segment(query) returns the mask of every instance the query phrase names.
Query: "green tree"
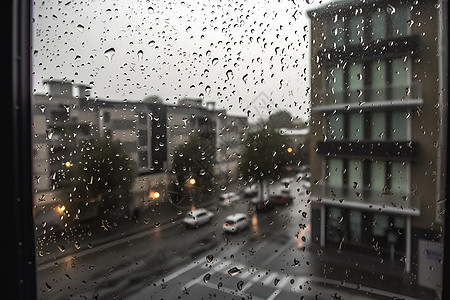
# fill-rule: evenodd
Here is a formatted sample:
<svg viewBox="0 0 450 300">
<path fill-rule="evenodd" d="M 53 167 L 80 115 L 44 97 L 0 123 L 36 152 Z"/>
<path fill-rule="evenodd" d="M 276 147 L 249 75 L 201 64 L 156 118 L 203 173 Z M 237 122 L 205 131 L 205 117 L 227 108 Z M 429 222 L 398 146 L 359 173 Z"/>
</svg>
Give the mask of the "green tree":
<svg viewBox="0 0 450 300">
<path fill-rule="evenodd" d="M 282 135 L 276 130 L 265 125 L 261 127 L 258 131 L 249 133 L 244 142 L 244 150 L 242 154 L 242 158 L 240 168 L 240 173 L 244 180 L 258 182 L 262 185 L 269 180 L 275 180 L 280 178 L 284 173 L 284 167 L 292 163 L 292 155 L 287 150 L 290 140 L 287 136 Z"/>
<path fill-rule="evenodd" d="M 270 115 L 266 123 L 266 126 L 271 129 L 276 130 L 282 128 L 292 128 L 294 127 L 291 114 L 287 111 L 283 110 L 280 110 Z"/>
<path fill-rule="evenodd" d="M 174 151 L 174 157 L 172 165 L 172 173 L 174 173 L 176 177 L 176 182 L 171 187 L 172 192 L 178 194 L 174 197 L 178 197 L 182 194 L 184 187 L 188 180 L 193 178 L 195 181 L 195 188 L 203 189 L 203 190 L 212 188 L 214 179 L 213 170 L 215 155 L 215 148 L 210 141 L 201 137 L 192 135 L 186 143 L 176 147 Z"/>
<path fill-rule="evenodd" d="M 135 175 L 134 164 L 125 152 L 119 142 L 104 138 L 84 140 L 78 144 L 73 152 L 70 163 L 66 167 L 65 177 L 61 183 L 63 191 L 70 201 L 66 206 L 71 214 L 76 215 L 79 211 L 83 211 L 88 205 L 95 206 L 102 212 L 106 212 L 111 211 L 120 206 L 128 203 L 131 197 L 131 191 Z"/>
</svg>

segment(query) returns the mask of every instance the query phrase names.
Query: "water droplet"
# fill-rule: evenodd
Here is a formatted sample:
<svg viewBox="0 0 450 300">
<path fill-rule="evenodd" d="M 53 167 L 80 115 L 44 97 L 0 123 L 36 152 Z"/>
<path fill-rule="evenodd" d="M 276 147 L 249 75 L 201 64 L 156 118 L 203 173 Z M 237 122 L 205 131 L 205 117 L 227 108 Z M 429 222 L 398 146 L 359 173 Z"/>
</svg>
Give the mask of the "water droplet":
<svg viewBox="0 0 450 300">
<path fill-rule="evenodd" d="M 76 241 L 74 244 L 74 246 L 78 251 L 81 247 L 80 243 Z"/>
<path fill-rule="evenodd" d="M 277 285 L 280 281 L 280 279 L 276 278 L 274 280 L 274 285 L 277 286 Z"/>
<path fill-rule="evenodd" d="M 211 277 L 211 275 L 212 274 L 208 273 L 204 275 L 203 280 L 206 284 L 210 279 Z"/>
<path fill-rule="evenodd" d="M 226 73 L 227 80 L 233 79 L 234 77 L 233 71 L 232 70 L 228 70 Z"/>
<path fill-rule="evenodd" d="M 78 23 L 77 28 L 79 32 L 84 32 L 85 27 L 81 24 L 79 24 Z"/>
<path fill-rule="evenodd" d="M 48 129 L 47 132 L 47 137 L 48 139 L 52 139 L 53 133 L 54 135 L 54 130 L 52 129 Z"/>
<path fill-rule="evenodd" d="M 162 224 L 160 222 L 156 222 L 154 223 L 155 227 L 158 227 Z"/>
<path fill-rule="evenodd" d="M 65 252 L 65 247 L 62 245 L 58 245 L 57 248 L 58 248 L 60 252 Z"/>
<path fill-rule="evenodd" d="M 210 254 L 206 256 L 206 259 L 209 263 L 213 260 L 214 256 Z"/>
<path fill-rule="evenodd" d="M 412 27 L 414 23 L 414 20 L 411 19 L 407 20 L 407 22 L 408 26 Z"/>
<path fill-rule="evenodd" d="M 217 64 L 219 60 L 218 58 L 213 58 L 212 60 L 212 64 L 213 66 L 217 65 Z"/>
<path fill-rule="evenodd" d="M 45 107 L 46 109 L 45 105 L 40 105 L 39 108 L 43 114 L 45 111 Z"/>
<path fill-rule="evenodd" d="M 389 14 L 394 14 L 396 11 L 395 7 L 393 5 L 389 4 L 388 3 L 386 10 Z"/>
<path fill-rule="evenodd" d="M 231 268 L 229 271 L 228 269 L 228 274 L 232 276 L 234 276 L 241 272 L 241 270 L 236 267 Z"/>
<path fill-rule="evenodd" d="M 248 74 L 245 74 L 242 78 L 242 79 L 246 85 L 247 82 Z"/>
<path fill-rule="evenodd" d="M 148 45 L 152 47 L 154 47 L 156 43 L 154 42 L 156 41 L 152 40 L 148 42 Z"/>
<path fill-rule="evenodd" d="M 140 49 L 137 53 L 138 62 L 141 62 L 143 58 L 143 51 L 141 50 Z"/>
<path fill-rule="evenodd" d="M 108 59 L 109 62 L 113 61 L 112 60 L 112 58 L 115 54 L 115 50 L 114 48 L 110 48 L 104 52 L 104 54 Z"/>
<path fill-rule="evenodd" d="M 244 281 L 240 281 L 237 283 L 237 287 L 239 291 L 241 291 L 243 287 Z"/>
<path fill-rule="evenodd" d="M 148 6 L 148 12 L 149 14 L 153 14 L 154 12 L 154 8 L 150 6 L 149 8 Z"/>
<path fill-rule="evenodd" d="M 223 285 L 222 281 L 221 283 L 220 281 L 217 286 L 219 288 L 221 288 Z"/>
</svg>

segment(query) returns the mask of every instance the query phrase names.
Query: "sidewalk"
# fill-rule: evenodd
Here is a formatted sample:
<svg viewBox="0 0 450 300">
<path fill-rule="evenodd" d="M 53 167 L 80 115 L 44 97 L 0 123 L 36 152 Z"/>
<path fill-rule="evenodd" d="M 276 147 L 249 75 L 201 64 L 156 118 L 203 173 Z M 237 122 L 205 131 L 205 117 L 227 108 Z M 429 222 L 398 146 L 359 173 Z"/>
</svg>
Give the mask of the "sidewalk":
<svg viewBox="0 0 450 300">
<path fill-rule="evenodd" d="M 316 243 L 308 245 L 306 252 L 310 252 L 310 259 L 309 263 L 314 275 L 323 278 L 331 279 L 343 283 L 342 287 L 347 283 L 363 286 L 407 296 L 417 299 L 438 299 L 432 290 L 418 286 L 415 274 L 407 274 L 404 270 L 404 262 L 398 261 L 392 262 L 387 258 L 380 256 L 348 250 L 344 250 L 339 251 L 334 247 L 328 247 L 322 248 Z"/>
</svg>

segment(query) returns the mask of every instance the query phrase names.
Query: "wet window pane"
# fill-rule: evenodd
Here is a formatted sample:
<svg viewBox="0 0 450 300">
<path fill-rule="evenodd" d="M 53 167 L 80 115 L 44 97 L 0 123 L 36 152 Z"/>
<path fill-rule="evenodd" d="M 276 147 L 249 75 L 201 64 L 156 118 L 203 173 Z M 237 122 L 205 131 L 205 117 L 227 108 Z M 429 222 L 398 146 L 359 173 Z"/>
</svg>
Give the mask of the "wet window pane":
<svg viewBox="0 0 450 300">
<path fill-rule="evenodd" d="M 49 1 L 33 3 L 32 36 L 33 190 L 38 299 L 407 299 L 440 299 L 442 275 L 446 177 L 447 50 L 442 44 L 448 26 L 445 17 L 446 2 L 400 1 L 208 1 L 204 2 L 142 1 Z"/>
</svg>

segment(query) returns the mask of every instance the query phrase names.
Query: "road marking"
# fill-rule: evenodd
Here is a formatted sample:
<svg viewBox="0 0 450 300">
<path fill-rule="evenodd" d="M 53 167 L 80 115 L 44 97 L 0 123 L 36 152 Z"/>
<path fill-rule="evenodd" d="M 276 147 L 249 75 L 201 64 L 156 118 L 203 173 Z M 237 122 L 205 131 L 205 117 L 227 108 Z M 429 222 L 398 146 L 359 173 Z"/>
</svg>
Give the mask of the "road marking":
<svg viewBox="0 0 450 300">
<path fill-rule="evenodd" d="M 268 300 L 272 300 L 276 298 L 274 297 L 277 297 L 279 293 L 283 290 L 284 286 L 288 283 L 291 278 L 292 277 L 286 276 L 284 278 L 280 280 L 276 287 L 277 287 L 275 291 L 266 299 Z"/>
<path fill-rule="evenodd" d="M 160 280 L 161 285 L 162 284 L 165 284 L 175 278 L 186 272 L 199 265 L 201 263 L 198 261 L 194 261 L 189 264 L 174 272 Z"/>
</svg>

